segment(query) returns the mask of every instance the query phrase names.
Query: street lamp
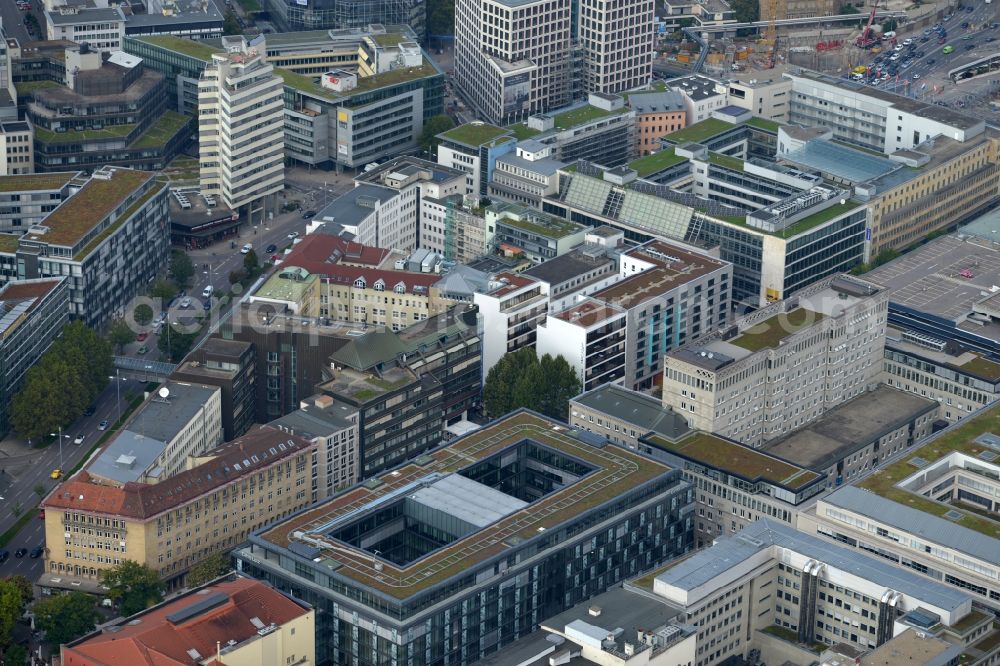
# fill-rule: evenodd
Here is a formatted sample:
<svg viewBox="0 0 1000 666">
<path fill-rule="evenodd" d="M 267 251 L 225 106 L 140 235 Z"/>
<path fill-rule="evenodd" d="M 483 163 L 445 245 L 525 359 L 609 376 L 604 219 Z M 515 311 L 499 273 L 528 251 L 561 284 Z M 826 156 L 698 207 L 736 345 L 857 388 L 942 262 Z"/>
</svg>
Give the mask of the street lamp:
<svg viewBox="0 0 1000 666">
<path fill-rule="evenodd" d="M 109 380 L 115 380 L 116 389 L 117 411 L 117 419 L 119 422 L 121 418 L 120 397 L 120 382 L 124 381 L 128 378 L 120 378 L 120 368 L 115 368 L 116 375 L 114 377 L 108 376 Z"/>
<path fill-rule="evenodd" d="M 63 427 L 59 426 L 58 431 L 58 435 L 55 433 L 50 433 L 50 436 L 58 436 L 59 440 L 59 468 L 62 469 L 63 465 L 63 454 L 62 443 L 63 437 L 70 438 L 70 435 L 62 435 L 62 428 Z"/>
</svg>

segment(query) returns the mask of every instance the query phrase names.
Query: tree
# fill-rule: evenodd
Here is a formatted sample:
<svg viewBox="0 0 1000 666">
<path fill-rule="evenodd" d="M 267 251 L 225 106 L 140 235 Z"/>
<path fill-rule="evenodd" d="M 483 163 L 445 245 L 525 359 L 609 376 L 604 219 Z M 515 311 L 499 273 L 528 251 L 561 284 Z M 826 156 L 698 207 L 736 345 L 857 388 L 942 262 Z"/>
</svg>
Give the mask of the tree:
<svg viewBox="0 0 1000 666">
<path fill-rule="evenodd" d="M 488 372 L 483 392 L 483 401 L 489 416 L 498 417 L 521 407 L 528 407 L 554 418 L 566 420 L 569 399 L 580 392 L 581 384 L 574 369 L 560 356 L 555 358 L 547 354 L 539 360 L 533 349 L 524 348 L 512 354 L 508 354 Z"/>
<path fill-rule="evenodd" d="M 108 335 L 108 340 L 120 354 L 124 346 L 131 342 L 135 339 L 135 335 L 127 323 L 122 319 L 117 319 L 111 325 Z"/>
<path fill-rule="evenodd" d="M 250 249 L 244 257 L 243 263 L 244 269 L 249 276 L 255 275 L 259 267 L 259 260 L 254 250 Z"/>
<path fill-rule="evenodd" d="M 172 301 L 179 291 L 176 286 L 169 282 L 161 279 L 156 281 L 151 288 L 149 293 L 151 297 L 161 299 L 164 305 L 165 305 Z"/>
<path fill-rule="evenodd" d="M 736 22 L 752 22 L 760 20 L 759 4 L 758 0 L 731 0 L 730 6 L 734 11 Z M 778 16 L 779 20 L 785 16 Z"/>
<path fill-rule="evenodd" d="M 171 327 L 169 334 L 164 330 L 158 337 L 157 346 L 160 352 L 166 355 L 171 362 L 179 362 L 189 352 L 197 338 L 199 331 L 188 333 L 183 333 L 175 328 Z"/>
<path fill-rule="evenodd" d="M 16 584 L 4 579 L 0 584 L 0 647 L 6 648 L 11 642 L 12 631 L 16 620 L 22 615 L 23 609 L 21 592 Z"/>
<path fill-rule="evenodd" d="M 455 125 L 454 121 L 447 115 L 436 115 L 425 122 L 423 128 L 419 141 L 421 148 L 429 152 L 433 153 L 440 142 L 436 135 L 453 128 Z"/>
<path fill-rule="evenodd" d="M 23 512 L 23 507 L 22 503 L 18 501 L 12 506 L 11 511 L 15 518 L 19 517 Z"/>
<path fill-rule="evenodd" d="M 94 599 L 85 593 L 72 591 L 67 594 L 51 596 L 34 604 L 33 611 L 37 627 L 45 632 L 47 642 L 54 647 L 70 642 L 92 631 L 100 617 L 95 607 Z"/>
<path fill-rule="evenodd" d="M 120 604 L 122 615 L 127 617 L 143 610 L 163 600 L 163 584 L 158 573 L 146 565 L 130 560 L 126 560 L 102 573 L 103 584 L 108 587 L 108 597 Z"/>
<path fill-rule="evenodd" d="M 245 270 L 241 269 L 237 269 L 229 273 L 228 279 L 231 285 L 236 285 L 234 284 L 240 283 L 247 278 L 247 274 Z"/>
<path fill-rule="evenodd" d="M 193 588 L 204 584 L 232 570 L 231 558 L 226 553 L 217 553 L 207 557 L 191 567 L 187 575 L 187 586 Z"/>
<path fill-rule="evenodd" d="M 148 304 L 141 304 L 135 308 L 133 315 L 136 322 L 142 325 L 147 325 L 153 320 L 153 310 Z"/>
<path fill-rule="evenodd" d="M 426 26 L 428 35 L 453 35 L 455 27 L 455 17 L 454 0 L 429 0 L 426 6 Z"/>
<path fill-rule="evenodd" d="M 241 34 L 242 30 L 237 19 L 236 15 L 232 9 L 226 11 L 224 18 L 224 25 L 223 23 L 224 35 L 228 36 Z"/>
<path fill-rule="evenodd" d="M 7 648 L 4 653 L 4 663 L 8 666 L 23 666 L 29 656 L 26 649 L 22 644 L 16 644 Z"/>
<path fill-rule="evenodd" d="M 18 575 L 3 578 L 4 581 L 12 584 L 18 589 L 22 600 L 22 608 L 31 603 L 34 597 L 33 586 L 31 582 L 24 576 Z"/>
<path fill-rule="evenodd" d="M 40 498 L 44 496 L 46 492 L 45 487 L 40 483 L 34 486 L 33 490 Z"/>
<path fill-rule="evenodd" d="M 178 250 L 171 251 L 170 266 L 170 273 L 175 283 L 181 288 L 185 288 L 189 283 L 191 278 L 194 274 L 194 266 L 190 258 L 185 252 Z"/>
<path fill-rule="evenodd" d="M 860 10 L 852 4 L 848 3 L 844 3 L 840 8 L 838 13 L 841 15 L 855 14 L 859 14 Z"/>
</svg>

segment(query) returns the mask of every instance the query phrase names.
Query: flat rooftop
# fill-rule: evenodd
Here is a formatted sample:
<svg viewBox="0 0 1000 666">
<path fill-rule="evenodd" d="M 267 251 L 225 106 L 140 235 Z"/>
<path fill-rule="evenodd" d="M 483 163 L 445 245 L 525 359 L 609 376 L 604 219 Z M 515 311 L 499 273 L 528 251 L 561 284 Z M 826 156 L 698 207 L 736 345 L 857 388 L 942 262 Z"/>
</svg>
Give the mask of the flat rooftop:
<svg viewBox="0 0 1000 666">
<path fill-rule="evenodd" d="M 585 328 L 589 328 L 603 323 L 611 319 L 623 316 L 624 312 L 620 308 L 609 305 L 601 301 L 593 299 L 587 299 L 552 315 L 556 319 Z"/>
<path fill-rule="evenodd" d="M 5 176 L 0 179 L 0 192 L 5 193 L 40 191 L 56 191 L 62 189 L 74 179 L 81 176 L 81 172 L 59 172 L 55 173 Z"/>
<path fill-rule="evenodd" d="M 692 431 L 680 439 L 672 440 L 657 434 L 644 437 L 642 441 L 670 453 L 675 454 L 694 463 L 726 472 L 752 482 L 763 481 L 790 489 L 795 492 L 814 482 L 823 478 L 820 474 L 774 456 L 713 434 L 699 431 Z"/>
<path fill-rule="evenodd" d="M 424 57 L 421 65 L 416 67 L 404 67 L 369 76 L 357 76 L 356 88 L 340 93 L 322 86 L 318 81 L 320 75 L 305 75 L 278 67 L 274 67 L 274 73 L 281 77 L 286 87 L 293 89 L 312 96 L 333 101 L 344 99 L 383 88 L 400 85 L 427 78 L 444 75 L 429 58 Z"/>
<path fill-rule="evenodd" d="M 950 321 L 954 326 L 1000 343 L 1000 325 L 993 321 L 979 325 L 966 322 L 973 310 L 973 306 L 984 299 L 984 294 L 992 294 L 994 286 L 1000 285 L 1000 252 L 994 249 L 992 240 L 958 234 L 951 234 L 931 241 L 866 274 L 866 278 L 886 286 L 890 291 L 890 301 L 895 304 Z"/>
<path fill-rule="evenodd" d="M 937 407 L 938 402 L 880 384 L 877 389 L 865 393 L 824 413 L 821 418 L 787 435 L 766 444 L 765 449 L 768 453 L 815 471 L 822 471 L 847 456 Z"/>
<path fill-rule="evenodd" d="M 455 127 L 438 135 L 440 138 L 469 146 L 476 147 L 502 139 L 501 143 L 512 140 L 511 130 L 486 123 L 474 122 Z"/>
<path fill-rule="evenodd" d="M 667 466 L 615 447 L 599 448 L 580 439 L 564 425 L 523 409 L 451 442 L 399 468 L 372 479 L 259 534 L 261 538 L 276 545 L 328 560 L 340 575 L 401 600 L 466 571 L 479 562 L 501 554 L 520 543 L 606 503 L 670 471 Z M 543 447 L 586 473 L 570 484 L 554 490 L 520 508 L 511 503 L 511 512 L 403 565 L 381 560 L 364 548 L 330 542 L 333 530 L 388 504 L 449 475 L 473 476 L 478 464 L 501 451 L 512 451 L 522 446 Z"/>
<path fill-rule="evenodd" d="M 889 641 L 860 657 L 857 663 L 861 666 L 891 666 L 904 663 L 921 664 L 927 666 L 943 666 L 959 656 L 963 651 L 962 646 L 953 644 L 929 634 L 909 628 L 894 637 Z"/>
<path fill-rule="evenodd" d="M 533 233 L 546 238 L 560 239 L 575 233 L 581 232 L 587 229 L 584 225 L 519 205 L 505 202 L 491 204 L 488 209 L 497 213 L 496 223 Z"/>
<path fill-rule="evenodd" d="M 173 35 L 154 35 L 150 36 L 136 36 L 131 38 L 146 43 L 196 59 L 207 63 L 211 61 L 211 56 L 222 51 L 221 47 L 210 46 L 203 41 L 197 41 Z"/>
<path fill-rule="evenodd" d="M 525 270 L 522 274 L 547 283 L 554 287 L 578 278 L 596 270 L 603 266 L 613 267 L 607 272 L 579 284 L 583 286 L 593 281 L 605 278 L 614 271 L 615 259 L 611 257 L 604 251 L 592 251 L 586 248 L 577 248 Z"/>
</svg>

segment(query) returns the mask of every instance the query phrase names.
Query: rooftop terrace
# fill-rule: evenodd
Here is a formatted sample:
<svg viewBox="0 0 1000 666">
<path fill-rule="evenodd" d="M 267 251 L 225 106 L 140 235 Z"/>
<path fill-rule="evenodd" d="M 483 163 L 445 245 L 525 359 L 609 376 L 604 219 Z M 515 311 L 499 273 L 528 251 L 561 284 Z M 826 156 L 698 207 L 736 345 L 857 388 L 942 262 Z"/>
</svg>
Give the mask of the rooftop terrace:
<svg viewBox="0 0 1000 666">
<path fill-rule="evenodd" d="M 406 599 L 430 586 L 467 571 L 475 565 L 560 524 L 616 498 L 667 472 L 666 466 L 615 447 L 598 448 L 577 439 L 562 425 L 527 411 L 520 411 L 433 451 L 411 463 L 350 489 L 319 506 L 261 533 L 261 538 L 280 546 L 310 543 L 335 567 L 337 573 L 399 599 Z M 384 503 L 394 493 L 406 493 L 433 474 L 444 475 L 466 469 L 500 451 L 529 441 L 574 458 L 593 470 L 584 477 L 404 566 L 382 561 L 377 565 L 367 550 L 328 543 L 326 533 L 332 523 L 367 507 L 381 498 Z"/>
<path fill-rule="evenodd" d="M 453 128 L 440 134 L 440 137 L 460 143 L 472 146 L 479 146 L 494 140 L 504 138 L 501 143 L 509 140 L 510 130 L 486 123 L 468 123 Z"/>
<path fill-rule="evenodd" d="M 323 87 L 317 80 L 317 76 L 304 75 L 281 68 L 274 68 L 274 72 L 283 79 L 285 86 L 312 95 L 331 100 L 338 100 L 350 97 L 357 94 L 434 76 L 441 74 L 428 59 L 424 57 L 422 66 L 401 68 L 370 76 L 362 77 L 357 77 L 356 87 L 348 91 L 341 93 Z"/>
<path fill-rule="evenodd" d="M 727 122 L 713 118 L 708 118 L 704 120 L 667 135 L 663 138 L 678 145 L 686 143 L 699 143 L 710 138 L 737 127 L 737 126 Z"/>
</svg>

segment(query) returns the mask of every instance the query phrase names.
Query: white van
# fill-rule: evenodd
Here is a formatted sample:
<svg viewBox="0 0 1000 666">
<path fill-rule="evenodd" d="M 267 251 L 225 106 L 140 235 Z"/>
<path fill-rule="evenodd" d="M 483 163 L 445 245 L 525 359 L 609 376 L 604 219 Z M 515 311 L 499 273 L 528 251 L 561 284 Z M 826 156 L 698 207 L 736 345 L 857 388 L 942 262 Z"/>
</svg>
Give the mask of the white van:
<svg viewBox="0 0 1000 666">
<path fill-rule="evenodd" d="M 210 285 L 203 290 L 202 295 L 203 298 L 209 298 L 213 295 L 214 291 L 214 288 Z"/>
</svg>

